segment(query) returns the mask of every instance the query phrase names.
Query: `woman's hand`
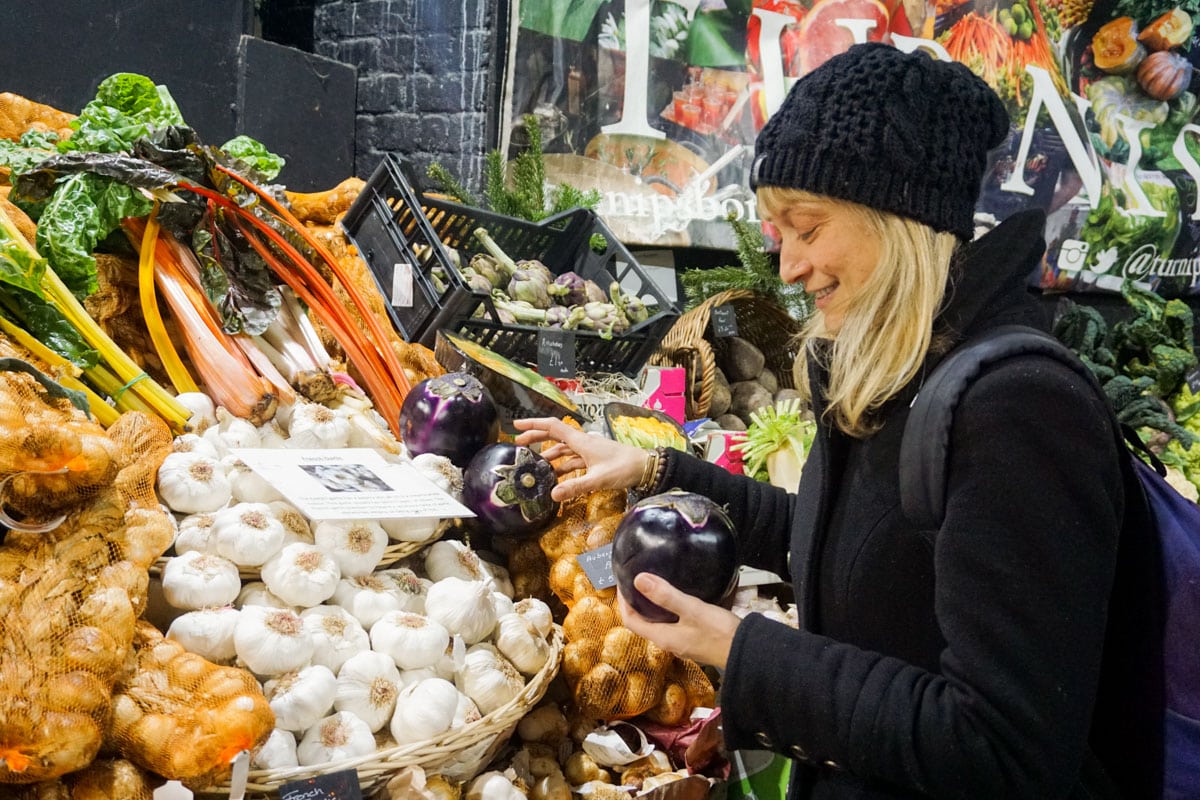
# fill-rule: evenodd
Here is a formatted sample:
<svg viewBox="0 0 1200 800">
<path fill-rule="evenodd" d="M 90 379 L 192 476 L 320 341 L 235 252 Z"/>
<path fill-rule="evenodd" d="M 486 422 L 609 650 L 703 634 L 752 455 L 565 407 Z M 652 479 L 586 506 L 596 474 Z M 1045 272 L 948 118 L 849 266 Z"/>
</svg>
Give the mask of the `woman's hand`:
<svg viewBox="0 0 1200 800">
<path fill-rule="evenodd" d="M 735 632 L 741 621 L 736 615 L 722 607 L 710 604 L 679 590 L 657 575 L 643 572 L 634 577 L 634 585 L 648 600 L 678 616 L 679 620 L 673 623 L 660 623 L 650 622 L 633 610 L 624 597 L 618 594 L 620 611 L 626 627 L 673 654 L 721 669 L 725 669 Z"/>
<path fill-rule="evenodd" d="M 570 426 L 556 418 L 516 419 L 512 424 L 521 432 L 516 438 L 516 444 L 528 446 L 535 443 L 550 441 L 555 442 L 541 451 L 542 456 L 552 462 L 564 459 L 555 465 L 560 476 L 582 469 L 586 470 L 582 475 L 559 482 L 552 492 L 553 499 L 560 502 L 601 490 L 620 490 L 634 487 L 639 482 L 651 453 L 645 450 L 611 440 L 605 437 L 588 434 Z"/>
</svg>

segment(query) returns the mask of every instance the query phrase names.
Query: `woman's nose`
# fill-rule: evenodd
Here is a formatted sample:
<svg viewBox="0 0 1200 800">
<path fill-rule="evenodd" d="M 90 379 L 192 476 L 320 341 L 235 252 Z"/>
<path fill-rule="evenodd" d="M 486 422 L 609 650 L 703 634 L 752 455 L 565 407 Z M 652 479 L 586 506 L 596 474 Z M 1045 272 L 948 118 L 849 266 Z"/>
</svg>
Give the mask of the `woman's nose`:
<svg viewBox="0 0 1200 800">
<path fill-rule="evenodd" d="M 797 252 L 795 247 L 784 243 L 780 249 L 780 260 L 779 271 L 781 279 L 787 284 L 793 284 L 802 281 L 812 271 L 808 261 L 804 259 L 801 253 Z"/>
</svg>

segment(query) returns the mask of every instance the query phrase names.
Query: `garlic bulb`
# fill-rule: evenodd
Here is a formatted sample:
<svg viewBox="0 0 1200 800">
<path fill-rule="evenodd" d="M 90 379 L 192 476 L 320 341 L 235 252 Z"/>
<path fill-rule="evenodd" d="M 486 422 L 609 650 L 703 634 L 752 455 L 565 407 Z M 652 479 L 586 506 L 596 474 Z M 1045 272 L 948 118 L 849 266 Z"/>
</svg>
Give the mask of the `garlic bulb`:
<svg viewBox="0 0 1200 800">
<path fill-rule="evenodd" d="M 278 728 L 273 729 L 265 742 L 254 754 L 251 760 L 251 767 L 255 769 L 279 769 L 298 767 L 297 744 L 294 733 Z"/>
<path fill-rule="evenodd" d="M 178 642 L 186 650 L 218 664 L 231 664 L 236 655 L 233 638 L 239 612 L 230 605 L 195 610 L 182 614 L 171 621 L 166 636 Z"/>
<path fill-rule="evenodd" d="M 454 717 L 451 724 L 451 730 L 456 730 L 466 725 L 477 721 L 483 717 L 476 703 L 470 698 L 460 691 Z"/>
<path fill-rule="evenodd" d="M 199 513 L 186 516 L 179 524 L 174 541 L 174 549 L 177 556 L 190 551 L 196 551 L 216 554 L 215 543 L 212 538 L 212 528 L 214 517 L 212 513 Z"/>
<path fill-rule="evenodd" d="M 289 425 L 287 446 L 292 448 L 309 449 L 339 449 L 347 446 L 350 430 L 349 423 L 341 416 L 331 409 L 316 403 L 298 403 L 293 410 Z"/>
<path fill-rule="evenodd" d="M 495 610 L 491 602 L 491 587 L 486 581 L 470 581 L 448 576 L 429 587 L 425 600 L 425 613 L 431 619 L 439 623 L 451 633 L 461 635 L 468 645 L 487 639 L 495 627 Z"/>
<path fill-rule="evenodd" d="M 394 712 L 396 701 L 402 686 L 401 676 L 393 660 L 387 655 L 369 650 L 365 650 L 348 659 L 338 672 L 334 708 L 338 711 L 347 711 L 362 719 L 374 733 L 388 724 Z"/>
<path fill-rule="evenodd" d="M 418 472 L 435 484 L 443 491 L 458 501 L 462 502 L 463 478 L 463 471 L 452 462 L 449 458 L 431 453 L 423 453 L 412 458 L 412 464 Z"/>
<path fill-rule="evenodd" d="M 515 604 L 511 597 L 501 592 L 493 590 L 490 595 L 490 599 L 497 619 L 498 620 L 507 614 L 515 613 Z"/>
<path fill-rule="evenodd" d="M 400 610 L 401 599 L 391 586 L 389 582 L 374 575 L 357 577 L 341 578 L 331 599 L 333 603 L 344 608 L 360 622 L 368 630 L 385 612 Z"/>
<path fill-rule="evenodd" d="M 318 522 L 313 529 L 314 543 L 330 554 L 337 563 L 342 575 L 352 577 L 369 575 L 378 565 L 383 556 L 388 540 L 387 534 L 378 523 L 364 520 L 350 521 L 329 521 Z"/>
<path fill-rule="evenodd" d="M 236 607 L 240 609 L 249 606 L 263 606 L 275 608 L 292 608 L 292 606 L 279 598 L 267 588 L 266 584 L 260 581 L 250 581 L 243 586 L 235 602 Z"/>
<path fill-rule="evenodd" d="M 370 628 L 370 638 L 372 649 L 392 657 L 399 669 L 418 669 L 432 666 L 440 660 L 450 642 L 450 634 L 443 626 L 419 614 L 397 611 L 384 613 Z"/>
<path fill-rule="evenodd" d="M 185 433 L 174 438 L 173 445 L 173 452 L 184 453 L 192 453 L 217 460 L 221 460 L 217 450 L 209 441 L 194 433 Z"/>
<path fill-rule="evenodd" d="M 241 567 L 259 567 L 282 549 L 285 534 L 283 526 L 271 513 L 269 508 L 263 503 L 238 503 L 215 513 L 212 534 L 218 554 Z"/>
<path fill-rule="evenodd" d="M 315 645 L 305 632 L 303 622 L 297 614 L 289 609 L 280 609 L 263 606 L 246 606 L 241 610 L 234 634 L 234 642 L 238 659 L 252 672 L 258 675 L 277 675 L 301 669 L 309 663 Z"/>
<path fill-rule="evenodd" d="M 256 448 L 261 446 L 261 438 L 256 427 L 248 421 L 235 416 L 222 407 L 218 407 L 215 412 L 219 437 L 226 451 L 239 448 Z"/>
<path fill-rule="evenodd" d="M 228 605 L 235 600 L 241 587 L 240 577 L 236 565 L 219 556 L 196 551 L 191 551 L 167 560 L 162 571 L 162 589 L 165 601 L 175 608 L 190 610 Z"/>
<path fill-rule="evenodd" d="M 424 614 L 425 597 L 432 582 L 417 575 L 410 569 L 402 567 L 394 569 L 382 570 L 375 573 L 377 577 L 390 583 L 394 591 L 401 601 L 400 610 L 420 614 Z"/>
<path fill-rule="evenodd" d="M 324 605 L 306 609 L 300 613 L 306 632 L 313 643 L 312 663 L 324 665 L 336 674 L 349 659 L 361 652 L 369 650 L 370 645 L 368 633 L 350 613 L 339 606 Z"/>
<path fill-rule="evenodd" d="M 474 551 L 465 543 L 454 540 L 440 540 L 426 548 L 424 564 L 426 576 L 435 583 L 451 576 L 465 581 L 488 581 L 491 577 L 482 561 Z"/>
<path fill-rule="evenodd" d="M 427 518 L 408 518 L 381 520 L 380 524 L 387 533 L 390 539 L 397 541 L 422 543 L 436 538 L 447 525 L 447 521 L 436 517 Z"/>
<path fill-rule="evenodd" d="M 277 520 L 282 524 L 285 530 L 285 545 L 294 541 L 299 541 L 311 544 L 315 543 L 308 519 L 292 504 L 284 500 L 275 500 L 267 503 L 268 507 Z"/>
<path fill-rule="evenodd" d="M 184 513 L 212 512 L 225 506 L 231 498 L 231 488 L 224 466 L 215 459 L 194 453 L 173 453 L 167 454 L 158 471 L 157 478 L 158 492 L 163 502 L 175 512 Z"/>
<path fill-rule="evenodd" d="M 286 436 L 276 420 L 271 420 L 257 427 L 260 439 L 259 447 L 266 449 L 281 449 L 286 447 Z"/>
<path fill-rule="evenodd" d="M 236 455 L 230 454 L 221 459 L 227 470 L 227 476 L 230 482 L 232 499 L 237 503 L 249 502 L 258 503 L 267 503 L 284 499 L 283 495 L 264 478 L 252 469 Z"/>
<path fill-rule="evenodd" d="M 514 594 L 514 588 L 508 570 L 503 566 L 494 562 L 481 559 L 483 563 L 484 570 L 490 575 L 493 590 L 506 596 L 512 598 Z"/>
<path fill-rule="evenodd" d="M 314 766 L 370 754 L 376 750 L 375 739 L 367 724 L 356 716 L 347 712 L 336 712 L 317 723 L 306 732 L 299 743 L 297 750 L 299 764 L 303 766 Z"/>
<path fill-rule="evenodd" d="M 553 615 L 548 605 L 538 598 L 528 597 L 515 602 L 514 607 L 515 612 L 525 617 L 530 621 L 541 636 L 548 637 L 553 629 Z"/>
<path fill-rule="evenodd" d="M 297 671 L 285 673 L 265 682 L 264 693 L 276 718 L 276 727 L 295 732 L 304 732 L 326 716 L 333 705 L 337 689 L 337 680 L 331 670 L 322 665 L 310 665 Z"/>
<path fill-rule="evenodd" d="M 463 693 L 475 701 L 481 713 L 486 715 L 512 701 L 524 689 L 524 680 L 515 668 L 503 657 L 486 648 L 479 647 L 469 650 L 456 676 L 456 683 Z"/>
<path fill-rule="evenodd" d="M 189 410 L 191 414 L 186 423 L 186 429 L 197 434 L 202 433 L 211 426 L 216 425 L 215 405 L 209 396 L 201 392 L 181 392 L 175 396 L 175 400 Z"/>
<path fill-rule="evenodd" d="M 297 542 L 287 545 L 262 567 L 262 579 L 269 590 L 287 604 L 306 608 L 319 605 L 332 596 L 341 577 L 337 563 L 326 551 L 315 545 Z"/>
<path fill-rule="evenodd" d="M 495 636 L 495 646 L 521 673 L 532 675 L 541 670 L 550 656 L 550 647 L 546 640 L 540 635 L 532 622 L 522 615 L 514 612 L 500 617 L 497 621 Z"/>
<path fill-rule="evenodd" d="M 490 771 L 482 774 L 473 779 L 468 785 L 462 800 L 526 800 L 525 796 L 502 772 Z"/>
<path fill-rule="evenodd" d="M 450 682 L 437 678 L 429 678 L 404 687 L 397 698 L 396 708 L 390 724 L 390 731 L 397 743 L 401 745 L 427 741 L 448 731 L 453 723 L 458 706 L 459 691 Z"/>
</svg>

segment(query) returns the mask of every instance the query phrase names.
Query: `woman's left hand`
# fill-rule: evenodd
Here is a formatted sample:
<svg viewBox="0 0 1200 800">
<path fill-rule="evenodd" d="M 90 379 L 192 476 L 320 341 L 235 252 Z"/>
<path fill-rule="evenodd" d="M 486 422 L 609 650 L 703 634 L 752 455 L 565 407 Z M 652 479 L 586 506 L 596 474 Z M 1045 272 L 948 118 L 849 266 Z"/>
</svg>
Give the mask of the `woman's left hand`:
<svg viewBox="0 0 1200 800">
<path fill-rule="evenodd" d="M 634 587 L 653 603 L 678 615 L 679 621 L 672 623 L 658 623 L 649 621 L 633 610 L 624 597 L 619 595 L 619 605 L 624 624 L 631 630 L 675 655 L 724 669 L 740 619 L 730 611 L 682 592 L 660 577 L 651 573 L 639 573 L 634 580 Z"/>
</svg>

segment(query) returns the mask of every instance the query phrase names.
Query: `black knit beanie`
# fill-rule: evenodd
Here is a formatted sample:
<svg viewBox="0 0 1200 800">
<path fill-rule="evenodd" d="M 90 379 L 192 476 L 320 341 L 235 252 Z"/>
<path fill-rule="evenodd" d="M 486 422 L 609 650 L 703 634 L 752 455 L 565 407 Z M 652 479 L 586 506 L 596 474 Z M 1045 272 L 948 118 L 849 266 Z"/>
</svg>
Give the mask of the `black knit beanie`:
<svg viewBox="0 0 1200 800">
<path fill-rule="evenodd" d="M 1009 117 L 995 92 L 961 63 L 937 61 L 919 51 L 907 54 L 883 43 L 856 44 L 800 79 L 758 135 L 750 186 L 788 187 L 834 197 L 905 216 L 968 240 L 973 235 L 973 214 L 990 151 L 1001 143 L 1009 131 Z"/>
</svg>

